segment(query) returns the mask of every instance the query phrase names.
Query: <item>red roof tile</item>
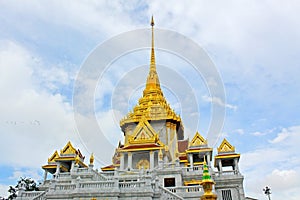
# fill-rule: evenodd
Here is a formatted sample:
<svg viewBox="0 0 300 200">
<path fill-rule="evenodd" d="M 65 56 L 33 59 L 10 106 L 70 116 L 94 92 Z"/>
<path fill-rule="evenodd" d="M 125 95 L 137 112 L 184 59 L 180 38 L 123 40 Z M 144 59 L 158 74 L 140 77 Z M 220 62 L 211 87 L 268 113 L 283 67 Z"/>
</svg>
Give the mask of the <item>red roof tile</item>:
<svg viewBox="0 0 300 200">
<path fill-rule="evenodd" d="M 185 152 L 185 151 L 188 147 L 188 143 L 189 143 L 188 139 L 184 140 L 178 140 L 178 149 L 179 153 Z"/>
</svg>

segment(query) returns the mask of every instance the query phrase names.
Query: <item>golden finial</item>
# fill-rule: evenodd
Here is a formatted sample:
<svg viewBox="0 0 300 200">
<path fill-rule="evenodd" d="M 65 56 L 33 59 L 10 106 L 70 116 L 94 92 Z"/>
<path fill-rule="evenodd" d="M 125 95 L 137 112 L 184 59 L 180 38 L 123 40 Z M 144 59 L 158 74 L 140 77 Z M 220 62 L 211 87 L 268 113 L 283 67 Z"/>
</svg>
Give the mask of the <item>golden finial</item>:
<svg viewBox="0 0 300 200">
<path fill-rule="evenodd" d="M 153 27 L 155 24 L 154 23 L 154 19 L 152 14 L 151 23 L 150 25 Z"/>
<path fill-rule="evenodd" d="M 163 154 L 161 148 L 159 151 L 158 157 L 159 155 L 160 160 L 164 159 L 163 158 Z"/>
<path fill-rule="evenodd" d="M 94 157 L 93 152 L 90 157 L 90 164 L 92 165 L 94 162 Z"/>
<path fill-rule="evenodd" d="M 75 159 L 75 164 L 78 165 L 80 160 L 79 161 L 79 156 L 77 155 Z"/>
</svg>

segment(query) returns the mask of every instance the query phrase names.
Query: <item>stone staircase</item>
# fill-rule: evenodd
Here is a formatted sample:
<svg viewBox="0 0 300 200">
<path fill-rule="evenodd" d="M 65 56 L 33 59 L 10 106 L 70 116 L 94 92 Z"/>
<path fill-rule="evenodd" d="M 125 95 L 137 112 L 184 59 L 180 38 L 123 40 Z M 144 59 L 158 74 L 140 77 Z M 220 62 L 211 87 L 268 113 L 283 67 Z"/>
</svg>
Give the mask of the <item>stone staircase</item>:
<svg viewBox="0 0 300 200">
<path fill-rule="evenodd" d="M 172 192 L 168 189 L 164 187 L 160 186 L 159 187 L 161 194 L 161 199 L 174 200 L 184 200 L 183 198 Z"/>
</svg>

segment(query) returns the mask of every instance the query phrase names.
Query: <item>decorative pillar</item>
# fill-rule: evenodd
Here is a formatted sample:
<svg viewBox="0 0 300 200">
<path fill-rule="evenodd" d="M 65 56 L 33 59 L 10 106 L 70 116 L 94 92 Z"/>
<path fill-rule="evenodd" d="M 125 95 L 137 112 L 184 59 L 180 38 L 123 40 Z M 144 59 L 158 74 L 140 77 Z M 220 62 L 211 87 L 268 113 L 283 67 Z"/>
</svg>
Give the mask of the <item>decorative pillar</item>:
<svg viewBox="0 0 300 200">
<path fill-rule="evenodd" d="M 131 169 L 132 169 L 132 153 L 130 152 L 128 152 L 128 168 Z"/>
<path fill-rule="evenodd" d="M 158 155 L 159 160 L 158 163 L 160 169 L 163 168 L 163 154 L 161 149 L 160 148 Z"/>
<path fill-rule="evenodd" d="M 123 151 L 120 155 L 120 170 L 124 170 L 124 154 Z"/>
<path fill-rule="evenodd" d="M 171 133 L 170 126 L 171 126 L 170 122 L 167 122 L 166 125 L 166 144 L 169 145 L 170 141 Z"/>
<path fill-rule="evenodd" d="M 154 169 L 154 151 L 153 151 L 148 152 L 150 153 L 150 170 Z"/>
</svg>

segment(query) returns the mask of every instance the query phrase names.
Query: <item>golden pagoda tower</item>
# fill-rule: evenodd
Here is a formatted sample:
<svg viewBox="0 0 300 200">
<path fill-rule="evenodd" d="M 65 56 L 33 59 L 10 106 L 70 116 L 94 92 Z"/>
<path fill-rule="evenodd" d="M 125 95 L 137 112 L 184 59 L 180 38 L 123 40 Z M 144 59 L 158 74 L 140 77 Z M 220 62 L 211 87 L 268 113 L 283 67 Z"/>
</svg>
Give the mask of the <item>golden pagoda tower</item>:
<svg viewBox="0 0 300 200">
<path fill-rule="evenodd" d="M 215 185 L 215 183 L 211 178 L 208 167 L 205 160 L 204 159 L 203 171 L 202 182 L 200 183 L 203 187 L 204 191 L 204 194 L 202 195 L 200 199 L 203 200 L 215 200 L 217 199 L 217 195 L 212 192 L 213 188 L 213 185 Z"/>
<path fill-rule="evenodd" d="M 162 157 L 160 161 L 164 160 L 166 162 L 174 162 L 178 160 L 177 152 L 178 140 L 184 140 L 184 129 L 181 118 L 170 106 L 163 93 L 160 83 L 156 67 L 154 41 L 154 20 L 152 15 L 150 26 L 151 24 L 151 50 L 149 71 L 146 79 L 146 83 L 142 95 L 139 99 L 137 104 L 120 122 L 120 127 L 124 134 L 124 143 L 120 145 L 116 150 L 116 154 L 113 158 L 113 166 L 108 166 L 106 169 L 110 170 L 116 168 L 123 170 L 139 169 L 141 168 L 153 170 L 158 164 L 158 157 Z"/>
</svg>

